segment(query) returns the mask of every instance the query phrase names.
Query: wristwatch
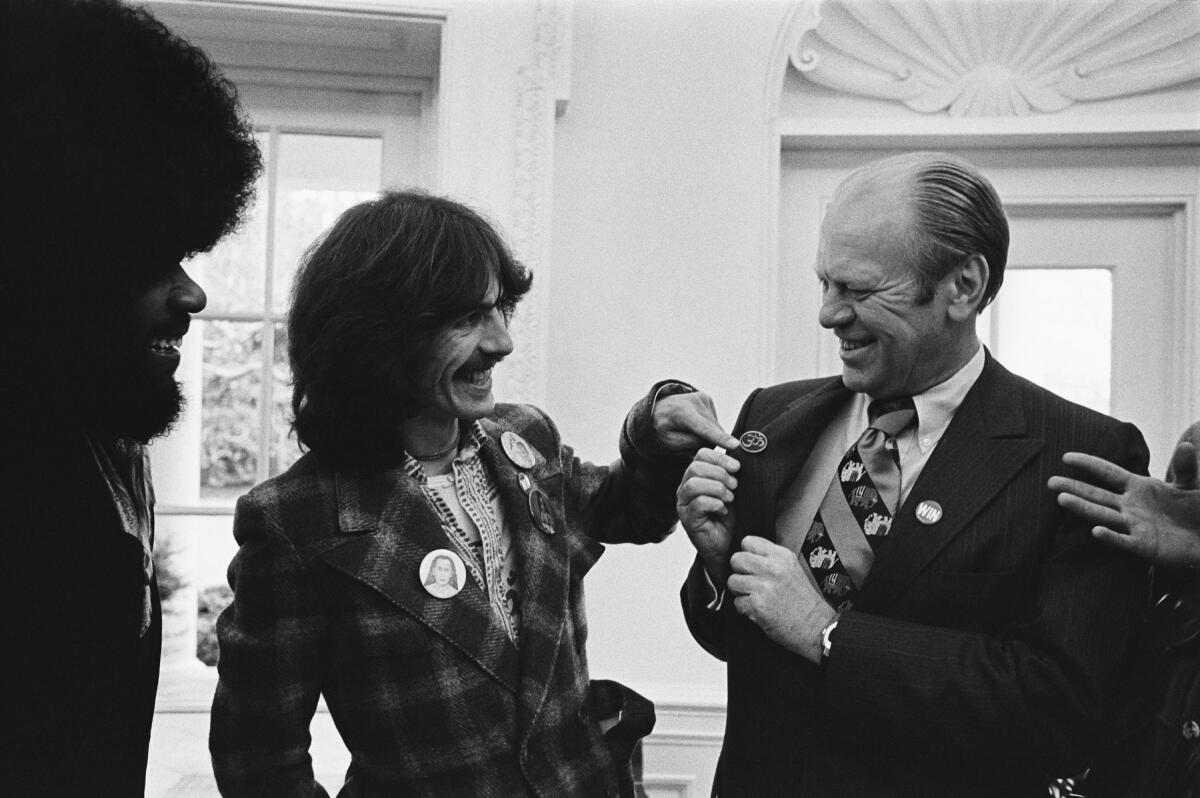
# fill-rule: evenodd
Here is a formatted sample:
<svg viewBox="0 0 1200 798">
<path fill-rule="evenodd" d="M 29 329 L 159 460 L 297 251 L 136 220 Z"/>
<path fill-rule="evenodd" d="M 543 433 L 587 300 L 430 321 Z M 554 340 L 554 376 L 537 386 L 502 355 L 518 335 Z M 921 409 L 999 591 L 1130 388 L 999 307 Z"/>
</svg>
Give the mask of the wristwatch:
<svg viewBox="0 0 1200 798">
<path fill-rule="evenodd" d="M 837 626 L 840 616 L 839 616 L 821 630 L 821 641 L 822 651 L 821 656 L 822 662 L 829 657 L 831 650 L 831 634 Z"/>
</svg>

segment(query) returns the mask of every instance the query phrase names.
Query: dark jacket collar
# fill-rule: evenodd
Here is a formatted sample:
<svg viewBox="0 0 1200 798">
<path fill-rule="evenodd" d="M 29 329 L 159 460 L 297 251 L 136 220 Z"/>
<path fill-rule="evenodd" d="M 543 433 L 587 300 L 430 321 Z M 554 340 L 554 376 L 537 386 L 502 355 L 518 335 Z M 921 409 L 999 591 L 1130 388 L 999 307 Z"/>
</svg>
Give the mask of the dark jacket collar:
<svg viewBox="0 0 1200 798">
<path fill-rule="evenodd" d="M 875 612 L 890 604 L 929 562 L 953 538 L 1042 446 L 1042 441 L 1027 437 L 1022 383 L 987 353 L 983 372 L 966 396 L 896 517 L 887 546 L 881 550 L 856 604 L 862 609 Z M 743 463 L 735 509 L 739 535 L 754 534 L 774 539 L 780 499 L 812 451 L 822 431 L 853 396 L 838 376 L 820 381 L 760 428 L 769 440 L 768 448 L 758 455 L 735 454 Z M 937 501 L 944 513 L 938 523 L 928 526 L 917 521 L 914 512 L 922 501 Z M 753 412 L 747 422 L 755 424 Z"/>
</svg>

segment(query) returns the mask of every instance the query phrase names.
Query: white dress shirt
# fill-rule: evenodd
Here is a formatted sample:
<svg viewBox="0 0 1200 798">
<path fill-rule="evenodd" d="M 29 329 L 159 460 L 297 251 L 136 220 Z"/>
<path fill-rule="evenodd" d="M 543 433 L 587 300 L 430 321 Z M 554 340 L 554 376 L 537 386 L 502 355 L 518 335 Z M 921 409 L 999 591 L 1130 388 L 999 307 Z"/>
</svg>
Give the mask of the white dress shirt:
<svg viewBox="0 0 1200 798">
<path fill-rule="evenodd" d="M 872 398 L 859 392 L 839 411 L 820 435 L 812 451 L 791 484 L 782 495 L 776 523 L 776 542 L 798 553 L 811 526 L 842 457 L 869 426 L 868 408 Z M 944 381 L 913 397 L 918 424 L 896 436 L 901 465 L 901 507 L 963 400 L 981 374 L 985 363 L 985 349 L 979 344 L 975 353 L 965 365 Z M 725 591 L 718 591 L 705 571 L 711 593 L 708 608 L 715 611 L 721 608 Z"/>
<path fill-rule="evenodd" d="M 812 452 L 781 499 L 782 511 L 777 518 L 776 533 L 780 544 L 798 551 L 813 521 L 841 459 L 869 425 L 868 410 L 871 399 L 865 394 L 855 394 L 851 402 L 839 411 L 821 434 Z M 907 429 L 897 436 L 897 446 L 900 454 L 901 506 L 946 430 L 963 399 L 982 373 L 985 361 L 985 349 L 980 345 L 971 359 L 960 369 L 944 381 L 912 397 L 917 413 L 917 425 Z"/>
</svg>

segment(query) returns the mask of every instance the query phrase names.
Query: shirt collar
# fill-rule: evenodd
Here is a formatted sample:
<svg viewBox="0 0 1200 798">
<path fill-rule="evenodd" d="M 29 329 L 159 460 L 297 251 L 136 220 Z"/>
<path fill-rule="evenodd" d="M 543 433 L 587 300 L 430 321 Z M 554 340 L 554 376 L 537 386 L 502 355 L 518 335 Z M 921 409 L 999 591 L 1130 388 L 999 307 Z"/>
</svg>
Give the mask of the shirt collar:
<svg viewBox="0 0 1200 798">
<path fill-rule="evenodd" d="M 153 551 L 153 516 L 154 494 L 149 475 L 148 457 L 143 444 L 116 442 L 103 443 L 95 437 L 87 435 L 94 461 L 104 480 L 123 531 L 140 542 L 143 554 L 143 597 L 140 636 L 144 636 L 153 621 L 151 590 L 154 574 Z"/>
<path fill-rule="evenodd" d="M 460 446 L 459 451 L 453 462 L 458 465 L 467 462 L 477 457 L 487 436 L 483 426 L 479 420 L 475 420 L 469 429 L 465 442 Z M 420 462 L 411 456 L 408 452 L 404 452 L 403 467 L 406 474 L 422 485 L 427 484 L 427 478 Z"/>
<path fill-rule="evenodd" d="M 985 351 L 982 345 L 977 345 L 976 352 L 966 364 L 944 381 L 913 397 L 918 416 L 916 442 L 922 452 L 927 452 L 935 446 L 947 428 L 966 395 L 982 373 L 985 362 Z"/>
<path fill-rule="evenodd" d="M 925 390 L 921 393 L 913 396 L 918 422 L 914 441 L 923 454 L 927 454 L 938 442 L 948 427 L 955 413 L 966 395 L 982 373 L 985 363 L 985 348 L 978 343 L 976 352 L 968 362 L 946 380 Z M 859 432 L 848 430 L 848 434 L 854 439 L 868 424 L 867 409 L 871 398 L 864 394 L 855 394 L 854 417 L 859 420 L 857 424 L 850 426 Z"/>
</svg>

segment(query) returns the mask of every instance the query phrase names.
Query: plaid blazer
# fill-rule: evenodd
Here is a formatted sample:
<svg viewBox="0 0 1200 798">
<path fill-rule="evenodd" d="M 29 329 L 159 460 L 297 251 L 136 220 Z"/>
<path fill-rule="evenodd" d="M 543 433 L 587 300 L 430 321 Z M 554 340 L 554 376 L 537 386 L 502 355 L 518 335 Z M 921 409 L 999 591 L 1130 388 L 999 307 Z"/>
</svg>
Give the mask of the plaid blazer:
<svg viewBox="0 0 1200 798">
<path fill-rule="evenodd" d="M 520 553 L 521 646 L 514 647 L 481 588 L 470 576 L 460 594 L 449 600 L 434 599 L 423 590 L 417 568 L 429 550 L 449 547 L 445 531 L 417 485 L 401 468 L 372 473 L 335 472 L 307 454 L 286 473 L 259 485 L 238 502 L 234 531 L 240 547 L 228 571 L 235 601 L 219 617 L 220 677 L 213 705 L 210 746 L 217 783 L 225 796 L 325 796 L 313 775 L 308 751 L 310 721 L 322 694 L 352 758 L 340 796 L 616 796 L 615 768 L 587 705 L 588 676 L 582 579 L 609 542 L 654 542 L 666 537 L 674 522 L 674 492 L 687 459 L 654 451 L 649 396 L 633 408 L 621 433 L 621 460 L 606 468 L 578 461 L 544 412 L 528 406 L 500 405 L 483 424 L 488 437 L 480 454 L 495 480 Z M 498 443 L 505 429 L 521 434 L 542 456 L 528 476 L 552 498 L 556 534 L 545 534 L 533 523 L 514 467 Z"/>
<path fill-rule="evenodd" d="M 728 718 L 714 794 L 870 798 L 920 798 L 1045 796 L 1047 778 L 1079 774 L 1095 754 L 1101 718 L 1121 688 L 1148 588 L 1147 566 L 1092 539 L 1086 523 L 1060 508 L 1046 485 L 1049 476 L 1067 471 L 1060 458 L 1066 450 L 1090 452 L 1144 475 L 1149 455 L 1138 429 L 1066 401 L 1007 371 L 989 355 L 983 373 L 966 396 L 901 508 L 853 609 L 840 616 L 829 659 L 819 667 L 776 645 L 725 601 L 721 612 L 708 611 L 701 567 L 694 568 L 681 594 L 690 629 L 707 651 L 728 662 Z M 780 498 L 815 445 L 821 430 L 851 396 L 839 377 L 791 383 L 757 391 L 747 401 L 735 429 L 764 431 L 771 444 L 761 455 L 741 455 L 735 533 L 774 538 Z M 913 510 L 923 501 L 938 501 L 944 515 L 934 524 L 919 523 Z"/>
</svg>

